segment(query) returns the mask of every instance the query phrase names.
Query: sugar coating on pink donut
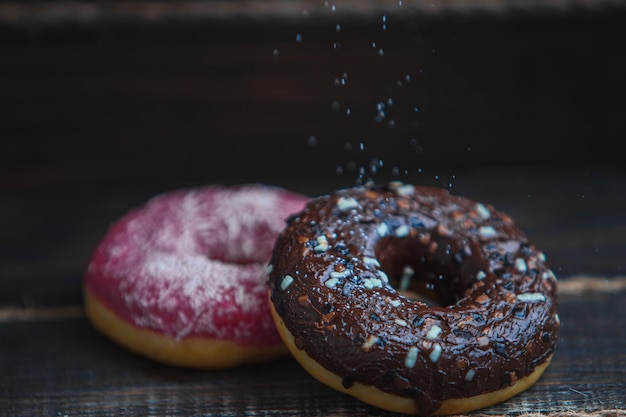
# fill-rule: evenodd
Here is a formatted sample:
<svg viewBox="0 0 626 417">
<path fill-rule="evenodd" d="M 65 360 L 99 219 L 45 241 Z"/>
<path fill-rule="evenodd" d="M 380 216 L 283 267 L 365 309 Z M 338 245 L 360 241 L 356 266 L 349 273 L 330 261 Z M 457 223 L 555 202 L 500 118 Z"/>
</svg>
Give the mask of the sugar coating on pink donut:
<svg viewBox="0 0 626 417">
<path fill-rule="evenodd" d="M 129 213 L 113 224 L 93 255 L 85 279 L 85 288 L 102 303 L 128 322 L 139 328 L 150 329 L 179 340 L 188 337 L 204 337 L 231 341 L 248 346 L 267 346 L 281 342 L 270 315 L 265 284 L 267 268 L 275 240 L 290 215 L 302 210 L 307 198 L 281 189 L 258 185 L 244 185 L 235 187 L 216 186 L 171 192 L 155 197 L 144 206 Z"/>
</svg>

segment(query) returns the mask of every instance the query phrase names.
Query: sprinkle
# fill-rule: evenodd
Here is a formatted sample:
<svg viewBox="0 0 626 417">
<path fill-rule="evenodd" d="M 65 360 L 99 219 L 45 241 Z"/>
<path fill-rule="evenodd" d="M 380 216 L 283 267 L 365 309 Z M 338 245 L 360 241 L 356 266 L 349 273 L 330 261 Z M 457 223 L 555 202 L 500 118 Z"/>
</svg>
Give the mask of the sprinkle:
<svg viewBox="0 0 626 417">
<path fill-rule="evenodd" d="M 326 280 L 324 284 L 327 288 L 333 288 L 336 286 L 339 281 L 339 279 L 335 278 L 329 278 L 331 279 Z"/>
<path fill-rule="evenodd" d="M 491 238 L 497 236 L 497 231 L 491 226 L 481 226 L 479 229 L 479 233 L 481 237 L 487 239 L 487 238 Z"/>
<path fill-rule="evenodd" d="M 481 219 L 486 220 L 490 218 L 491 214 L 489 210 L 486 206 L 481 203 L 476 203 L 475 208 L 478 214 Z"/>
<path fill-rule="evenodd" d="M 349 197 L 339 197 L 337 204 L 337 207 L 342 211 L 347 211 L 354 208 L 358 207 L 358 202 L 355 198 Z"/>
<path fill-rule="evenodd" d="M 487 275 L 486 274 L 484 271 L 480 270 L 476 275 L 476 279 L 479 281 L 481 281 L 486 278 Z"/>
<path fill-rule="evenodd" d="M 389 279 L 386 273 L 382 271 L 381 272 L 379 269 L 378 274 L 383 282 L 389 282 Z"/>
<path fill-rule="evenodd" d="M 379 262 L 376 258 L 364 256 L 363 259 L 364 264 L 369 265 L 374 265 L 372 266 L 380 267 L 381 266 Z"/>
<path fill-rule="evenodd" d="M 382 286 L 382 282 L 380 279 L 374 278 L 367 278 L 363 280 L 363 286 L 368 289 L 379 288 L 383 287 Z"/>
<path fill-rule="evenodd" d="M 401 181 L 395 180 L 397 181 L 391 181 L 388 183 L 388 187 L 392 190 L 394 190 L 403 186 L 404 186 L 404 183 Z M 382 104 L 381 102 L 380 104 Z"/>
<path fill-rule="evenodd" d="M 407 185 L 402 185 L 400 186 L 395 190 L 398 195 L 404 197 L 408 196 L 413 195 L 415 191 L 415 187 L 414 186 L 410 184 L 405 184 Z"/>
<path fill-rule="evenodd" d="M 330 275 L 331 278 L 339 279 L 341 278 L 345 278 L 349 277 L 352 273 L 349 269 L 346 269 L 340 272 L 336 271 L 331 271 L 329 275 Z"/>
<path fill-rule="evenodd" d="M 546 261 L 546 257 L 544 253 L 542 252 L 538 252 L 537 255 L 539 260 L 543 262 L 545 262 Z"/>
<path fill-rule="evenodd" d="M 476 372 L 472 369 L 471 369 L 466 373 L 465 379 L 467 382 L 472 381 L 474 377 Z"/>
<path fill-rule="evenodd" d="M 412 279 L 414 275 L 415 271 L 410 265 L 406 265 L 403 269 L 402 276 L 399 284 L 400 290 L 404 291 L 408 290 L 409 287 Z"/>
<path fill-rule="evenodd" d="M 400 306 L 401 305 L 401 301 L 399 300 L 390 300 L 389 303 L 390 304 L 394 307 L 396 307 L 396 308 Z"/>
<path fill-rule="evenodd" d="M 438 344 L 434 344 L 433 349 L 430 354 L 429 357 L 432 362 L 435 363 L 439 360 L 442 351 L 442 347 Z"/>
<path fill-rule="evenodd" d="M 524 293 L 526 294 L 521 294 L 517 295 L 517 299 L 520 301 L 524 302 L 528 302 L 545 301 L 546 299 L 545 295 L 541 293 Z"/>
<path fill-rule="evenodd" d="M 409 227 L 406 225 L 401 225 L 396 229 L 394 233 L 396 237 L 401 238 L 408 236 L 410 231 Z"/>
<path fill-rule="evenodd" d="M 433 340 L 435 339 L 441 334 L 442 330 L 439 326 L 435 325 L 433 325 L 428 332 L 426 336 L 426 339 L 429 340 Z"/>
<path fill-rule="evenodd" d="M 410 369 L 414 367 L 416 363 L 417 357 L 419 351 L 417 347 L 411 347 L 408 352 L 405 362 L 405 366 Z"/>
<path fill-rule="evenodd" d="M 381 223 L 376 227 L 376 231 L 379 237 L 383 237 L 388 236 L 390 232 L 389 228 L 386 223 Z"/>
<path fill-rule="evenodd" d="M 370 350 L 373 345 L 377 343 L 379 339 L 377 336 L 371 335 L 364 343 L 361 347 L 366 352 Z"/>
<path fill-rule="evenodd" d="M 272 263 L 268 264 L 266 269 L 268 274 L 270 274 L 273 270 L 274 267 Z"/>
<path fill-rule="evenodd" d="M 395 323 L 401 326 L 406 327 L 408 324 L 405 320 L 401 319 L 395 319 Z"/>
<path fill-rule="evenodd" d="M 280 284 L 281 290 L 284 290 L 291 285 L 294 280 L 292 276 L 288 275 L 285 275 Z"/>
<path fill-rule="evenodd" d="M 325 252 L 328 249 L 329 245 L 328 241 L 325 235 L 321 235 L 316 238 L 316 241 L 319 243 L 312 249 L 317 253 Z"/>
<path fill-rule="evenodd" d="M 556 276 L 551 269 L 547 271 L 542 274 L 543 279 L 552 279 L 555 281 L 557 281 L 557 277 Z"/>
<path fill-rule="evenodd" d="M 527 266 L 526 261 L 522 258 L 516 258 L 515 261 L 515 266 L 518 271 L 522 272 L 526 272 L 527 270 Z"/>
</svg>

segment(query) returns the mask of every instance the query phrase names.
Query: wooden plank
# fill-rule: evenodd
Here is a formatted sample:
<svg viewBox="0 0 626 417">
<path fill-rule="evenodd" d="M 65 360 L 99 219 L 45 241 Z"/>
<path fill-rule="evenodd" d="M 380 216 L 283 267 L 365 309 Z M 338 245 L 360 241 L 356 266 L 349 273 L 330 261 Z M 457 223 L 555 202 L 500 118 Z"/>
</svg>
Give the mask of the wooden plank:
<svg viewBox="0 0 626 417">
<path fill-rule="evenodd" d="M 19 417 L 47 415 L 161 415 L 182 416 L 206 414 L 215 415 L 242 415 L 259 414 L 316 416 L 389 415 L 329 389 L 311 378 L 290 358 L 273 363 L 217 372 L 185 370 L 160 365 L 126 352 L 95 332 L 81 315 L 62 317 L 0 321 L 0 413 Z M 613 409 L 617 414 L 626 412 L 626 334 L 623 330 L 626 307 L 623 301 L 624 289 L 617 292 L 590 291 L 583 294 L 567 293 L 560 296 L 560 312 L 563 324 L 555 358 L 542 379 L 530 390 L 507 402 L 482 411 L 479 415 L 569 412 L 594 412 Z"/>
</svg>

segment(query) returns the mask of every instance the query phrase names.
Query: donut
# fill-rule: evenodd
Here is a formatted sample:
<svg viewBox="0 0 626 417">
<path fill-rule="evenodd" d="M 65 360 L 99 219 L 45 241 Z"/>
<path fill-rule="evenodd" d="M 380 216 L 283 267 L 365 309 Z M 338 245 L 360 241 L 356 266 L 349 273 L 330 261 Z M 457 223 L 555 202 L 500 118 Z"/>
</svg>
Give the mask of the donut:
<svg viewBox="0 0 626 417">
<path fill-rule="evenodd" d="M 86 315 L 96 329 L 128 350 L 166 364 L 196 368 L 219 369 L 266 361 L 288 354 L 274 325 L 270 314 L 266 292 L 267 264 L 272 255 L 274 242 L 289 215 L 302 209 L 307 199 L 303 196 L 278 188 L 255 184 L 245 184 L 236 186 L 211 186 L 171 191 L 155 197 L 142 206 L 131 211 L 113 224 L 98 245 L 88 265 L 83 284 Z"/>
<path fill-rule="evenodd" d="M 277 240 L 269 269 L 268 281 L 271 312 L 280 334 L 294 357 L 313 377 L 333 388 L 387 411 L 423 415 L 435 415 L 465 413 L 503 401 L 525 390 L 535 383 L 549 364 L 556 346 L 559 327 L 556 294 L 556 277 L 546 265 L 545 256 L 533 246 L 507 215 L 495 210 L 492 206 L 454 195 L 443 189 L 394 182 L 387 185 L 368 184 L 340 190 L 311 200 L 302 212 L 292 218 Z"/>
</svg>

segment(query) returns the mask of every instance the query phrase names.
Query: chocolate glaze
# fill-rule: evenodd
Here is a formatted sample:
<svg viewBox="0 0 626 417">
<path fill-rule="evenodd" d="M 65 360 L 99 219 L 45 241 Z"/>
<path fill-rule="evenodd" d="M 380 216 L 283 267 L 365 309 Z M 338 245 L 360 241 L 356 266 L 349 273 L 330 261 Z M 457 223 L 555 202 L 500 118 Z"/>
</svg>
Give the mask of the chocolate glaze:
<svg viewBox="0 0 626 417">
<path fill-rule="evenodd" d="M 556 278 L 544 263 L 544 257 L 506 215 L 487 205 L 449 194 L 446 190 L 395 183 L 388 186 L 367 185 L 346 189 L 311 201 L 301 213 L 291 218 L 276 243 L 268 282 L 274 307 L 295 339 L 296 346 L 325 368 L 343 379 L 343 386 L 349 389 L 356 381 L 396 395 L 415 399 L 415 414 L 432 415 L 448 398 L 465 398 L 502 389 L 530 374 L 554 352 L 559 326 L 556 297 Z M 417 293 L 435 299 L 438 305 L 428 305 L 408 295 Z"/>
</svg>

